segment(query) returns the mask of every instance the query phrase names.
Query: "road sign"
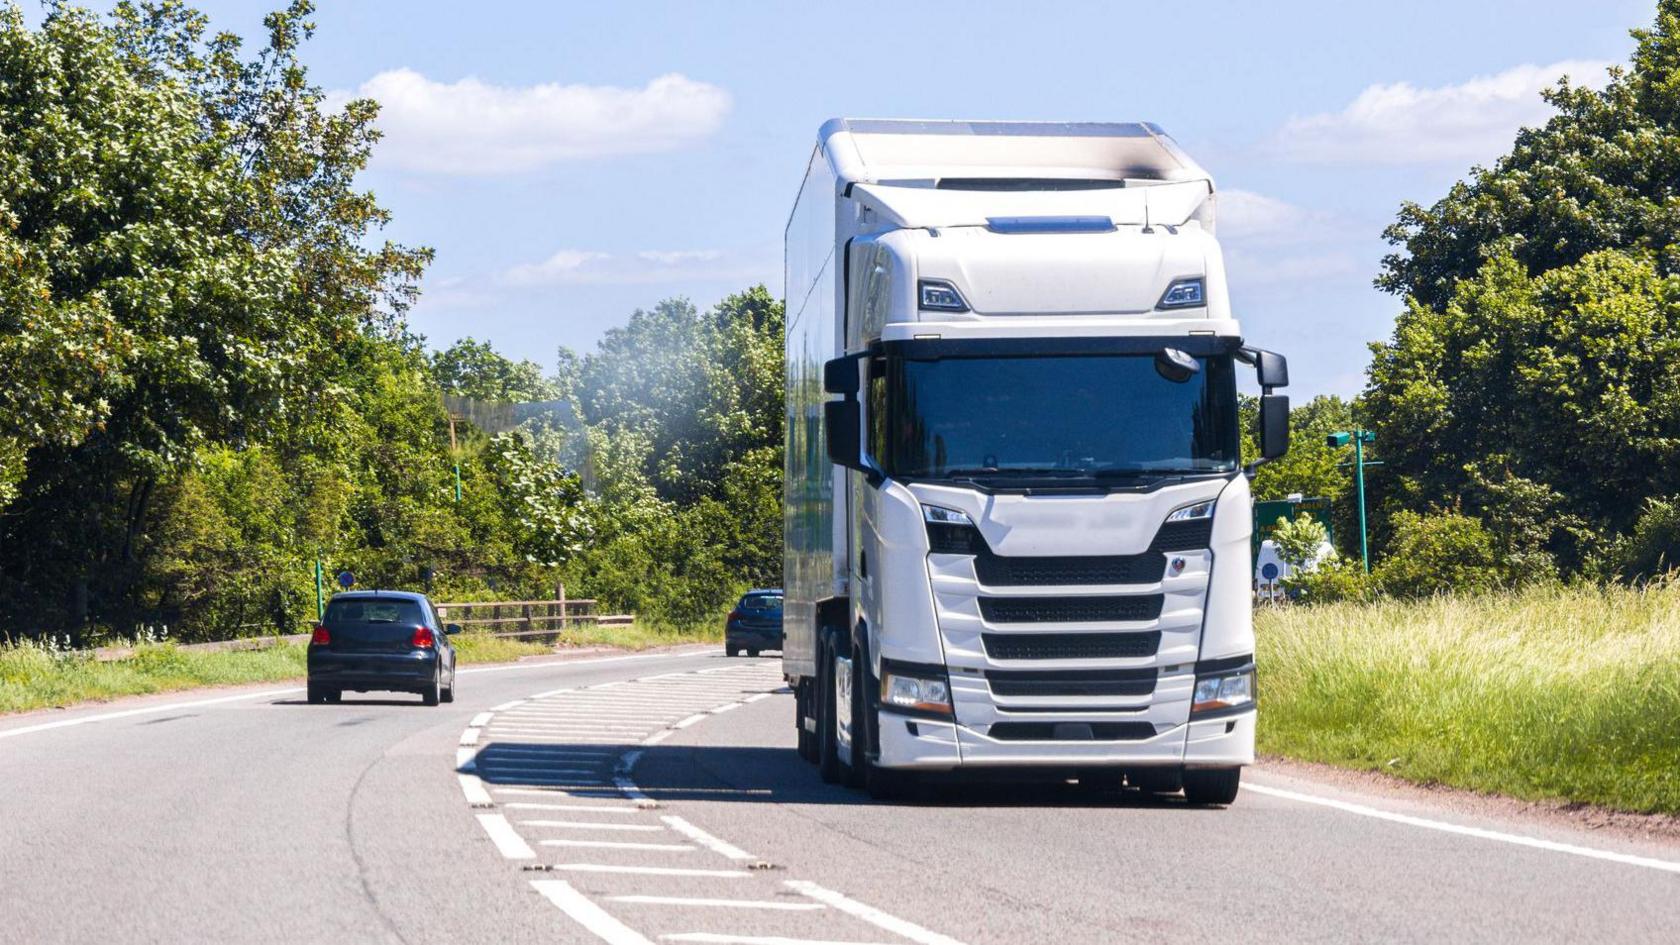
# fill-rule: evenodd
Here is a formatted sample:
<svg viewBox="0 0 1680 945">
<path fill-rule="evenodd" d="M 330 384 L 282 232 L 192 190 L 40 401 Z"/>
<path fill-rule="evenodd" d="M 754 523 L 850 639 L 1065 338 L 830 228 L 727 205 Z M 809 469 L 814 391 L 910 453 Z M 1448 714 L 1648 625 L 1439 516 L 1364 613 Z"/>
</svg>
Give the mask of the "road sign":
<svg viewBox="0 0 1680 945">
<path fill-rule="evenodd" d="M 348 590 L 356 583 L 353 575 L 349 570 L 339 572 L 337 576 L 337 581 L 341 587 Z"/>
<path fill-rule="evenodd" d="M 1277 579 L 1279 572 L 1279 567 L 1274 563 L 1268 562 L 1262 566 L 1261 571 L 1262 577 L 1269 582 Z"/>
</svg>

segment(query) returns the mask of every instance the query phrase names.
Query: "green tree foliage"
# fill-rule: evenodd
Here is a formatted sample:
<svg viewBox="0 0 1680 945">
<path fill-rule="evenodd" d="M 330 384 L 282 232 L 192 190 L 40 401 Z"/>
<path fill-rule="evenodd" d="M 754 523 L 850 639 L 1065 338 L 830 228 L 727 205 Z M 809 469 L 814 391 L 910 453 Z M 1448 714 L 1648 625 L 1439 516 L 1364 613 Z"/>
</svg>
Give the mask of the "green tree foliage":
<svg viewBox="0 0 1680 945">
<path fill-rule="evenodd" d="M 1680 497 L 1649 498 L 1635 526 L 1628 536 L 1620 554 L 1620 574 L 1629 580 L 1640 581 L 1664 575 L 1680 567 Z"/>
<path fill-rule="evenodd" d="M 1400 597 L 1422 597 L 1440 593 L 1490 590 L 1500 583 L 1500 572 L 1493 538 L 1478 519 L 1454 512 L 1426 515 L 1404 510 L 1395 516 L 1393 537 L 1389 553 L 1372 575 L 1386 593 Z"/>
<path fill-rule="evenodd" d="M 1327 529 L 1307 513 L 1302 513 L 1293 521 L 1280 517 L 1277 521 L 1277 527 L 1272 536 L 1280 558 L 1293 568 L 1300 568 L 1314 559 L 1328 539 Z"/>
<path fill-rule="evenodd" d="M 554 382 L 544 377 L 540 365 L 528 360 L 515 361 L 500 354 L 487 342 L 480 342 L 469 337 L 459 341 L 446 350 L 433 355 L 431 361 L 433 375 L 445 393 L 492 402 L 539 402 L 557 399 L 562 392 Z"/>
</svg>

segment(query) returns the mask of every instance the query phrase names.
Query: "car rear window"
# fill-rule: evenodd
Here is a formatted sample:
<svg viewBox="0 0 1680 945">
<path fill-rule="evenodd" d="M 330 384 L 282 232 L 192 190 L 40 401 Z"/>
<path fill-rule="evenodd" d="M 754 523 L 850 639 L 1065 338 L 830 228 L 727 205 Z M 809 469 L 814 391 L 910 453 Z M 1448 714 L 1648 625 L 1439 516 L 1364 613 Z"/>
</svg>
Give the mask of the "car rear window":
<svg viewBox="0 0 1680 945">
<path fill-rule="evenodd" d="M 417 602 L 407 599 L 362 598 L 351 600 L 335 600 L 328 603 L 324 622 L 331 624 L 403 624 L 417 625 L 423 622 L 422 613 Z"/>
<path fill-rule="evenodd" d="M 747 595 L 742 598 L 741 607 L 745 609 L 758 610 L 763 610 L 781 608 L 783 601 L 783 595 L 761 594 L 757 595 Z"/>
</svg>

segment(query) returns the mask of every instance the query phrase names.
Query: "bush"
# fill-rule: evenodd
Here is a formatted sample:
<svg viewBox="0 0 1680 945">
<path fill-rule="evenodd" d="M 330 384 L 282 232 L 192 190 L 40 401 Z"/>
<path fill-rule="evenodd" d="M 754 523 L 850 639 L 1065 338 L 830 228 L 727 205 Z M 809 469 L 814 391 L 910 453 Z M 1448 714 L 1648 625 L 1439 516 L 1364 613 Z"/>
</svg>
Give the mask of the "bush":
<svg viewBox="0 0 1680 945">
<path fill-rule="evenodd" d="M 1631 581 L 1648 579 L 1680 567 L 1680 496 L 1649 499 L 1620 553 L 1620 572 L 1622 577 Z"/>
<path fill-rule="evenodd" d="M 1372 575 L 1384 592 L 1397 597 L 1423 597 L 1435 594 L 1487 590 L 1500 585 L 1502 576 L 1492 536 L 1479 520 L 1454 512 L 1424 515 L 1404 510 L 1395 516 L 1388 555 Z"/>
<path fill-rule="evenodd" d="M 1284 580 L 1283 585 L 1290 599 L 1295 603 L 1316 605 L 1350 601 L 1355 602 L 1369 601 L 1376 596 L 1377 588 L 1371 576 L 1366 574 L 1360 562 L 1350 558 L 1333 558 L 1308 571 L 1301 571 Z"/>
</svg>

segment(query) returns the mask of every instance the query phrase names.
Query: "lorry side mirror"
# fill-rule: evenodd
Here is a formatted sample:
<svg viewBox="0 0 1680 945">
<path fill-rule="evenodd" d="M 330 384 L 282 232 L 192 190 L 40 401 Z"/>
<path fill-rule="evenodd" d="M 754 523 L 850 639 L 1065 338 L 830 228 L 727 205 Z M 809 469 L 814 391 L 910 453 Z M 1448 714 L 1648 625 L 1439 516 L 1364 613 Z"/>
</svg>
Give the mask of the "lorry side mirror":
<svg viewBox="0 0 1680 945">
<path fill-rule="evenodd" d="M 1266 394 L 1261 397 L 1259 414 L 1260 428 L 1260 451 L 1262 460 L 1272 460 L 1283 456 L 1287 452 L 1289 443 L 1289 398 L 1285 395 Z"/>
<path fill-rule="evenodd" d="M 824 418 L 829 459 L 835 464 L 851 469 L 864 469 L 861 454 L 860 428 L 861 416 L 859 403 L 853 399 L 824 402 Z M 855 366 L 855 362 L 847 361 L 848 366 Z"/>
<path fill-rule="evenodd" d="M 1258 384 L 1264 389 L 1289 386 L 1287 358 L 1280 354 L 1264 350 L 1256 352 L 1256 371 Z"/>
<path fill-rule="evenodd" d="M 824 367 L 824 388 L 827 393 L 851 397 L 856 395 L 860 390 L 859 369 L 860 358 L 856 356 L 846 356 L 826 361 Z"/>
</svg>

